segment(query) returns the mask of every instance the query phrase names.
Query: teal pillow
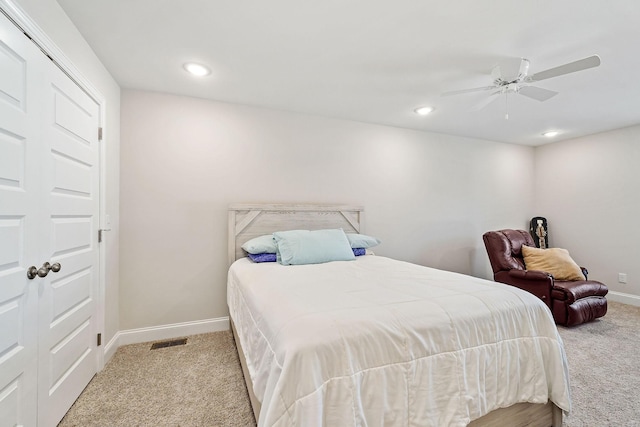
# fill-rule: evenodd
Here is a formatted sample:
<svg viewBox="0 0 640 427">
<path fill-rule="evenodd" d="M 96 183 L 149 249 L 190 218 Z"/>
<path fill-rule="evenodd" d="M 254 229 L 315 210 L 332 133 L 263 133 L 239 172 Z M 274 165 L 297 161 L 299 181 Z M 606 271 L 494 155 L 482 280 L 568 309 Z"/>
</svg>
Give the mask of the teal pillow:
<svg viewBox="0 0 640 427">
<path fill-rule="evenodd" d="M 272 235 L 263 235 L 250 240 L 246 242 L 241 246 L 247 253 L 252 254 L 272 253 L 274 254 L 277 252 L 276 243 Z"/>
<path fill-rule="evenodd" d="M 347 233 L 346 235 L 352 248 L 368 248 L 373 247 L 381 243 L 379 239 L 367 235 L 351 233 Z"/>
<path fill-rule="evenodd" d="M 343 261 L 354 260 L 355 256 L 350 245 L 346 235 L 342 229 L 332 229 L 328 230 L 318 230 L 314 231 L 302 230 L 297 230 L 278 232 L 273 233 L 274 238 L 277 246 L 278 262 L 283 265 L 293 265 L 316 264 L 334 261 Z"/>
</svg>

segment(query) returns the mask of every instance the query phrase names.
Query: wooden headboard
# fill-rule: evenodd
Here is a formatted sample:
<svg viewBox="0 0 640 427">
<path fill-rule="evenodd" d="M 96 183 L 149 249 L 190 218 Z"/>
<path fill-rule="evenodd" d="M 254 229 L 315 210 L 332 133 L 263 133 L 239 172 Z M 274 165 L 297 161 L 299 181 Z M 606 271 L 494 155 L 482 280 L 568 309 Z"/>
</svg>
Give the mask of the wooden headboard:
<svg viewBox="0 0 640 427">
<path fill-rule="evenodd" d="M 250 239 L 275 232 L 299 229 L 314 230 L 336 228 L 340 228 L 349 233 L 362 233 L 363 207 L 347 205 L 297 204 L 233 204 L 228 207 L 228 260 L 230 265 L 236 260 L 245 256 L 241 246 Z"/>
</svg>

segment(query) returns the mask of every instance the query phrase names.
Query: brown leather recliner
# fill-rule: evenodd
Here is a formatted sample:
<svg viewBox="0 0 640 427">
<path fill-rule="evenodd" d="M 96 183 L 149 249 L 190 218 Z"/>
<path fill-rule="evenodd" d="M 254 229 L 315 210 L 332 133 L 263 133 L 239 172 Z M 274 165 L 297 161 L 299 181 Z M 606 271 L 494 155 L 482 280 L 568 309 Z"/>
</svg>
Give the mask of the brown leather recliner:
<svg viewBox="0 0 640 427">
<path fill-rule="evenodd" d="M 609 289 L 601 282 L 590 280 L 566 281 L 556 281 L 551 274 L 541 271 L 530 271 L 526 270 L 521 249 L 523 245 L 535 247 L 532 237 L 527 231 L 506 229 L 497 231 L 491 231 L 484 234 L 483 239 L 494 274 L 494 280 L 521 288 L 537 296 L 545 302 L 549 307 L 557 324 L 571 326 L 587 322 L 605 315 L 607 311 L 607 301 L 605 297 Z M 586 279 L 587 270 L 581 267 Z"/>
</svg>

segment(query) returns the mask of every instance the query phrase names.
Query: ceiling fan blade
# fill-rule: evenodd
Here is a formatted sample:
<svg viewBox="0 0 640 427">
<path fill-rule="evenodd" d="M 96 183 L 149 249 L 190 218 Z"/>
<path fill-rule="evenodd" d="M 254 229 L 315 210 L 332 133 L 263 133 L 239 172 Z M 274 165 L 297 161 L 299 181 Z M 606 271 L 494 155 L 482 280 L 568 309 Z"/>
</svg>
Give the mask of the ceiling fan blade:
<svg viewBox="0 0 640 427">
<path fill-rule="evenodd" d="M 533 74 L 526 79 L 527 82 L 532 82 L 539 81 L 563 75 L 587 69 L 599 66 L 601 62 L 599 55 L 594 55 L 589 57 L 569 63 L 543 71 Z"/>
<path fill-rule="evenodd" d="M 486 87 L 482 87 L 467 89 L 452 91 L 441 93 L 441 96 L 449 96 L 467 93 L 477 92 L 491 90 L 496 88 L 496 86 L 488 86 Z"/>
<path fill-rule="evenodd" d="M 522 86 L 518 91 L 518 93 L 524 96 L 540 101 L 545 101 L 558 94 L 558 92 L 553 91 L 546 89 L 541 88 L 532 86 Z"/>
<path fill-rule="evenodd" d="M 478 111 L 484 108 L 499 98 L 499 96 L 495 96 L 501 93 L 499 92 L 501 91 L 496 91 L 488 96 L 487 98 L 478 103 L 472 107 L 470 109 L 471 112 Z"/>
<path fill-rule="evenodd" d="M 512 58 L 502 61 L 501 65 L 497 65 L 492 69 L 491 76 L 494 81 L 501 81 L 510 82 L 524 78 L 527 74 L 529 65 L 529 61 L 524 58 Z"/>
</svg>

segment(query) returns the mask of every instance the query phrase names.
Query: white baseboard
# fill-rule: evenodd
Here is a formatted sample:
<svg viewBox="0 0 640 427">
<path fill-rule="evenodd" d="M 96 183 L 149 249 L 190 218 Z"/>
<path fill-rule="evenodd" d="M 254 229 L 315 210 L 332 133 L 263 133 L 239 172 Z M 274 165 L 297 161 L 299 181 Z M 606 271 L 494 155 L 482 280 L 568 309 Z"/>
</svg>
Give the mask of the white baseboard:
<svg viewBox="0 0 640 427">
<path fill-rule="evenodd" d="M 182 337 L 198 334 L 230 330 L 229 317 L 223 317 L 221 318 L 209 319 L 191 322 L 187 322 L 143 328 L 120 331 L 105 345 L 104 352 L 104 365 L 108 362 L 115 353 L 119 346 Z"/>
<path fill-rule="evenodd" d="M 103 364 L 103 368 L 110 361 L 119 346 L 119 338 L 120 332 L 117 332 L 111 340 L 105 345 L 104 349 Z"/>
<path fill-rule="evenodd" d="M 640 296 L 636 295 L 619 292 L 613 291 L 609 291 L 606 297 L 609 300 L 626 304 L 640 307 Z"/>
</svg>

